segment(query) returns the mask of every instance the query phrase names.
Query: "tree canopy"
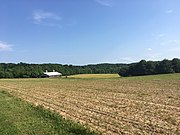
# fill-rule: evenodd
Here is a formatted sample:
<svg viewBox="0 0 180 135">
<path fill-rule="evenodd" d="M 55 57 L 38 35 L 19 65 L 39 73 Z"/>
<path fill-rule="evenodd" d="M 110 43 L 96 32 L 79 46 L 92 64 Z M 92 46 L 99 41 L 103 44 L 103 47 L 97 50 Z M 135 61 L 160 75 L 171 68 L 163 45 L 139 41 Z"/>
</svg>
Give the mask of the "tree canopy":
<svg viewBox="0 0 180 135">
<path fill-rule="evenodd" d="M 174 60 L 169 60 L 165 59 L 161 61 L 149 61 L 141 60 L 141 61 L 137 63 L 133 63 L 126 66 L 120 68 L 119 75 L 124 76 L 132 76 L 149 75 L 159 74 L 176 73 L 180 73 L 180 59 L 176 58 L 172 59 Z"/>
</svg>

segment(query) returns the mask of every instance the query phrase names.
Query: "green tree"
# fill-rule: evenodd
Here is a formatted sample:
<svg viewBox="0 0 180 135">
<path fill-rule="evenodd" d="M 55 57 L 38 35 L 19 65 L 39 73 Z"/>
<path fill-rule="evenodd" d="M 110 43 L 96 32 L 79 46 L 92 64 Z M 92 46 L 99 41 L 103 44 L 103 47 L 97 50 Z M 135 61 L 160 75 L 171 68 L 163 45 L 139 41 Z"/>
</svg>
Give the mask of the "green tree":
<svg viewBox="0 0 180 135">
<path fill-rule="evenodd" d="M 129 76 L 129 66 L 124 67 L 120 68 L 119 73 L 117 73 L 121 76 L 124 76 L 125 77 Z"/>
<path fill-rule="evenodd" d="M 173 70 L 177 73 L 180 73 L 180 59 L 176 58 L 175 57 L 172 61 Z"/>
<path fill-rule="evenodd" d="M 174 73 L 174 72 L 171 62 L 168 60 L 164 59 L 163 61 L 159 62 L 159 63 L 156 67 L 156 73 L 162 74 L 169 73 Z"/>
<path fill-rule="evenodd" d="M 5 74 L 4 71 L 0 71 L 0 78 L 5 78 Z"/>
<path fill-rule="evenodd" d="M 148 75 L 156 74 L 155 73 L 156 63 L 152 61 L 148 61 L 146 64 L 146 71 Z"/>
</svg>

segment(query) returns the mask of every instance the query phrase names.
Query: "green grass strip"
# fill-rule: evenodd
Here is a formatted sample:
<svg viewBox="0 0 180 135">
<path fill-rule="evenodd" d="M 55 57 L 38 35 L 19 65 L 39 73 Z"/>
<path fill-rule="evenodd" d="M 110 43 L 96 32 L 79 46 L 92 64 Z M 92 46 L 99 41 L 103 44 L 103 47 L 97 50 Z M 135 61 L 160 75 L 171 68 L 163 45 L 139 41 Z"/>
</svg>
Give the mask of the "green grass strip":
<svg viewBox="0 0 180 135">
<path fill-rule="evenodd" d="M 52 135 L 97 135 L 99 134 L 92 131 L 88 128 L 86 128 L 78 123 L 76 123 L 70 120 L 67 120 L 62 117 L 58 114 L 49 110 L 43 108 L 43 107 L 39 106 L 35 106 L 28 103 L 11 95 L 4 91 L 0 91 L 0 135 Z"/>
</svg>

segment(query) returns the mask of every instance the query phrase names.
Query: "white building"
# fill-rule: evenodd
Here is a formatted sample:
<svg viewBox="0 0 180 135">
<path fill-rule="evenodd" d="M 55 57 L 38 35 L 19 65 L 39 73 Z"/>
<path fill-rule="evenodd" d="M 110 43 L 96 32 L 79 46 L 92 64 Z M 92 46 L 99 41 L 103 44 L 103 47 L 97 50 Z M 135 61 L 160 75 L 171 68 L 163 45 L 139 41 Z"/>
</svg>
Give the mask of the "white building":
<svg viewBox="0 0 180 135">
<path fill-rule="evenodd" d="M 47 77 L 58 77 L 62 76 L 62 73 L 56 72 L 54 69 L 53 72 L 48 72 L 47 69 L 45 73 L 44 71 L 44 76 Z"/>
</svg>

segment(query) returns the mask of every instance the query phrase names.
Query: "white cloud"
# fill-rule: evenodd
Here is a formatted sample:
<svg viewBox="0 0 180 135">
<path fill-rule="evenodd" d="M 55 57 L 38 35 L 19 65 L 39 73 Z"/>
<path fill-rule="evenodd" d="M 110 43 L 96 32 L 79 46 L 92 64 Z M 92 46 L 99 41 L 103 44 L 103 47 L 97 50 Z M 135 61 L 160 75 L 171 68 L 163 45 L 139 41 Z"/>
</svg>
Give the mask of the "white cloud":
<svg viewBox="0 0 180 135">
<path fill-rule="evenodd" d="M 95 0 L 96 2 L 103 6 L 106 6 L 111 7 L 112 5 L 112 0 Z"/>
<path fill-rule="evenodd" d="M 62 18 L 54 13 L 41 10 L 35 10 L 33 13 L 33 22 L 36 24 L 41 24 L 49 26 L 56 26 L 57 24 L 53 21 L 58 21 L 62 20 Z"/>
<path fill-rule="evenodd" d="M 178 40 L 174 39 L 176 40 L 171 40 L 170 42 L 178 44 L 179 42 L 180 44 L 180 40 Z"/>
<path fill-rule="evenodd" d="M 7 43 L 0 41 L 0 51 L 11 51 L 12 49 L 11 45 Z"/>
<path fill-rule="evenodd" d="M 152 48 L 148 48 L 148 51 L 152 51 Z"/>
<path fill-rule="evenodd" d="M 164 12 L 168 13 L 166 14 L 170 14 L 173 13 L 173 10 L 170 9 Z"/>
</svg>

